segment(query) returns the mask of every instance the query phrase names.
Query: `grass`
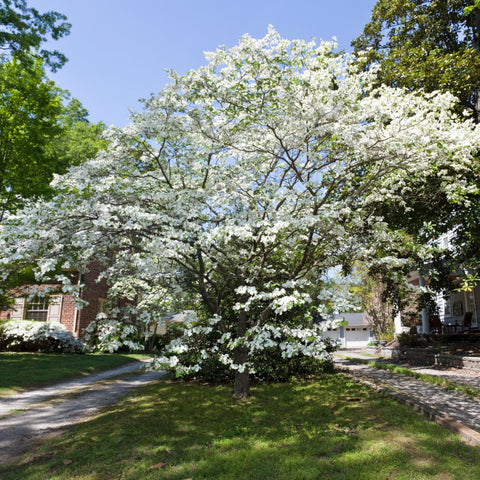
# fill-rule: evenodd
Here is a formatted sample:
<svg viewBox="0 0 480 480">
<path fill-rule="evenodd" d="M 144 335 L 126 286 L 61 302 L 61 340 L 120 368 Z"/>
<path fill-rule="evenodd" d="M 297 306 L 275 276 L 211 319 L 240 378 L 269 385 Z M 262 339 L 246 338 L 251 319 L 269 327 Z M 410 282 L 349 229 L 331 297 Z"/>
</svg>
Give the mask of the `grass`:
<svg viewBox="0 0 480 480">
<path fill-rule="evenodd" d="M 459 438 L 405 406 L 379 394 L 343 374 L 332 374 L 305 381 L 298 381 L 288 384 L 267 384 L 253 386 L 251 398 L 243 401 L 233 399 L 231 386 L 213 386 L 164 380 L 140 390 L 91 420 L 70 428 L 59 438 L 50 439 L 16 464 L 0 468 L 1 480 L 72 480 L 183 480 L 187 479 L 244 480 L 302 480 L 319 479 L 368 480 L 372 479 L 421 480 L 478 480 L 480 476 L 480 449 L 463 444 Z"/>
<path fill-rule="evenodd" d="M 419 372 L 394 364 L 377 361 L 371 361 L 364 359 L 345 357 L 350 361 L 367 365 L 376 368 L 391 371 L 398 374 L 402 374 L 417 379 L 436 385 L 440 386 L 449 390 L 453 390 L 458 391 L 472 398 L 476 398 L 480 397 L 480 391 L 477 389 L 461 383 L 452 381 L 446 378 L 438 376 L 426 374 Z"/>
<path fill-rule="evenodd" d="M 99 354 L 59 354 L 11 353 L 1 352 L 0 357 L 0 396 L 8 395 L 17 392 L 38 387 L 116 367 L 136 359 L 143 357 L 143 355 Z"/>
</svg>

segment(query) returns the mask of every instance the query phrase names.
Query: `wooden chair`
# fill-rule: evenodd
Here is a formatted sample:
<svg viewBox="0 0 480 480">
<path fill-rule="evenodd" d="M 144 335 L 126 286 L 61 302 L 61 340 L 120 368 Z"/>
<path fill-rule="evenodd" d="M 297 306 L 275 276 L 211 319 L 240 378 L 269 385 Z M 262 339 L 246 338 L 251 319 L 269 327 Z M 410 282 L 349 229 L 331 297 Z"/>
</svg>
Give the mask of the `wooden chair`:
<svg viewBox="0 0 480 480">
<path fill-rule="evenodd" d="M 443 331 L 443 326 L 438 315 L 431 315 L 429 319 L 430 332 L 433 333 L 441 334 Z"/>
<path fill-rule="evenodd" d="M 471 312 L 465 312 L 464 317 L 462 329 L 462 331 L 471 330 L 472 326 L 472 321 L 473 313 Z"/>
</svg>

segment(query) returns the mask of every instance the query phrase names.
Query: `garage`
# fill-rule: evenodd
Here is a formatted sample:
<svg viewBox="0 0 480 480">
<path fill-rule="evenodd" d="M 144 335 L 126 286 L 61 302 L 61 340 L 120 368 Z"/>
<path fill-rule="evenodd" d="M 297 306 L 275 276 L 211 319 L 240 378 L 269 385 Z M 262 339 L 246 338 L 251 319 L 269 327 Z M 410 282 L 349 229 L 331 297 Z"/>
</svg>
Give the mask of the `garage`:
<svg viewBox="0 0 480 480">
<path fill-rule="evenodd" d="M 364 313 L 358 312 L 360 313 L 353 313 L 337 314 L 331 317 L 329 320 L 338 320 L 342 322 L 341 325 L 334 329 L 330 328 L 323 333 L 323 336 L 338 341 L 341 347 L 354 348 L 366 347 L 369 342 L 373 339 L 373 334 L 372 327 L 367 324 Z"/>
<path fill-rule="evenodd" d="M 329 329 L 323 333 L 323 337 L 329 338 L 335 341 L 340 341 L 340 329 L 338 328 L 336 329 Z"/>
<path fill-rule="evenodd" d="M 345 342 L 344 347 L 363 347 L 367 345 L 371 339 L 370 336 L 370 330 L 368 327 L 360 326 L 354 327 L 345 327 Z"/>
</svg>

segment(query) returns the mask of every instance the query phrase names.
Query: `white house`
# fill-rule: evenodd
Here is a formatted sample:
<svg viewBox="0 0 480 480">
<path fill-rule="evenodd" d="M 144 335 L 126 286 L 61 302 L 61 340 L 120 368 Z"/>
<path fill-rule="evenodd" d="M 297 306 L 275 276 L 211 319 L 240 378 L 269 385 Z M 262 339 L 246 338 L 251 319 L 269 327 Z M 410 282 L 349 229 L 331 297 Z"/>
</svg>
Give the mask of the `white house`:
<svg viewBox="0 0 480 480">
<path fill-rule="evenodd" d="M 450 292 L 439 292 L 436 296 L 436 301 L 438 308 L 438 319 L 442 326 L 442 330 L 447 333 L 452 333 L 464 330 L 466 326 L 470 329 L 480 329 L 480 285 L 469 291 L 459 290 L 454 290 Z M 441 236 L 437 241 L 440 248 L 446 249 L 451 248 L 451 242 L 454 232 L 450 232 Z M 429 318 L 425 311 L 422 312 L 422 331 L 429 332 L 434 324 L 434 319 Z M 416 270 L 410 274 L 410 282 L 415 285 L 425 286 L 425 281 Z M 454 283 L 458 276 L 453 272 L 450 276 Z"/>
</svg>

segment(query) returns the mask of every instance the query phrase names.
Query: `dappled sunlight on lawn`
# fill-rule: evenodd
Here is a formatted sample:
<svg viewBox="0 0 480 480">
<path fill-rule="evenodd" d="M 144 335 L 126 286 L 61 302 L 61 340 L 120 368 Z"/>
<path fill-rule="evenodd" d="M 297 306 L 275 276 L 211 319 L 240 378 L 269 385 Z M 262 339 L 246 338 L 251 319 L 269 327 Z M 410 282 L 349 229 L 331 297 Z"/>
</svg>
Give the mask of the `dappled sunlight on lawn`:
<svg viewBox="0 0 480 480">
<path fill-rule="evenodd" d="M 381 396 L 340 374 L 322 376 L 315 380 L 294 382 L 289 384 L 254 385 L 250 399 L 240 401 L 233 399 L 231 386 L 206 386 L 201 384 L 163 381 L 141 390 L 93 419 L 66 432 L 61 439 L 52 441 L 26 459 L 23 466 L 15 467 L 2 478 L 31 480 L 39 478 L 98 480 L 111 479 L 256 479 L 378 479 L 480 479 L 479 450 L 463 444 L 453 436 L 406 407 Z M 64 465 L 65 458 L 72 462 Z"/>
</svg>

